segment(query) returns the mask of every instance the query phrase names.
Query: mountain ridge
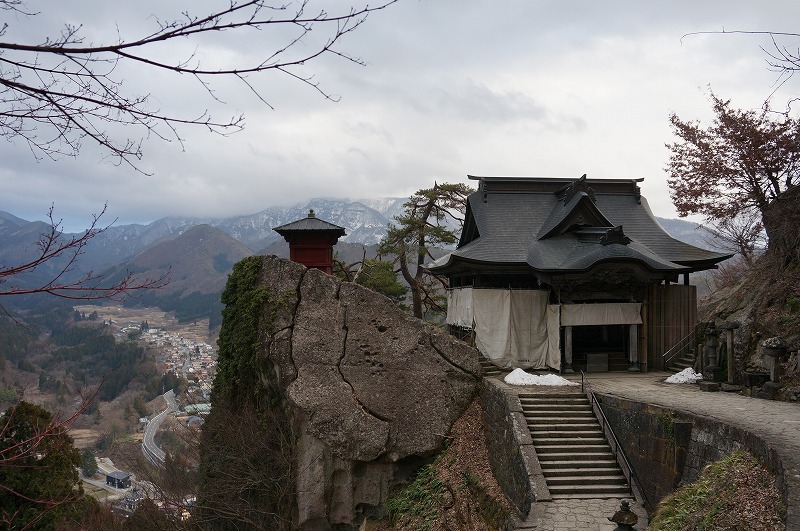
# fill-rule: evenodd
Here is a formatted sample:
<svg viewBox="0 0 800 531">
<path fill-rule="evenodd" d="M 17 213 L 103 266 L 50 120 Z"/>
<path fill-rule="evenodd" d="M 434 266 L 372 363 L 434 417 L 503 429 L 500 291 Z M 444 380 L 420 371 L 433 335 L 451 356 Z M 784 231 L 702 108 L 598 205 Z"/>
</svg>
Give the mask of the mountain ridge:
<svg viewBox="0 0 800 531">
<path fill-rule="evenodd" d="M 387 226 L 400 214 L 407 198 L 389 198 L 356 200 L 329 198 L 318 198 L 291 206 L 270 207 L 254 214 L 236 216 L 225 218 L 192 218 L 173 216 L 162 218 L 148 224 L 111 225 L 92 239 L 82 252 L 77 273 L 108 270 L 132 260 L 138 255 L 163 242 L 173 240 L 195 227 L 203 225 L 219 230 L 249 249 L 252 254 L 268 249 L 282 249 L 286 244 L 272 228 L 307 216 L 311 208 L 319 218 L 347 228 L 347 235 L 341 238 L 341 242 L 369 247 L 377 244 L 386 233 Z M 7 264 L 22 263 L 23 259 L 33 253 L 33 244 L 48 227 L 46 223 L 39 221 L 30 222 L 0 210 L 0 254 Z M 720 246 L 710 244 L 710 233 L 700 225 L 684 220 L 657 218 L 667 232 L 678 239 L 697 246 L 718 251 Z M 48 265 L 53 269 L 59 266 L 58 261 Z M 44 275 L 48 268 L 42 268 L 37 274 Z"/>
</svg>

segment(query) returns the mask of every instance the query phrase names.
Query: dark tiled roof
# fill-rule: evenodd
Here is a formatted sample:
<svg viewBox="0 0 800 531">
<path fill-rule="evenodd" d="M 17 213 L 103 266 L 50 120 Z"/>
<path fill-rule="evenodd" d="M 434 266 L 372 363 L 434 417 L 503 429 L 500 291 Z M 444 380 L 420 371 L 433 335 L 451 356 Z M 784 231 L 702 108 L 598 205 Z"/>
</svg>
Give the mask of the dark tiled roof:
<svg viewBox="0 0 800 531">
<path fill-rule="evenodd" d="M 314 231 L 333 232 L 341 236 L 345 236 L 345 228 L 320 219 L 316 217 L 313 210 L 309 210 L 309 215 L 305 218 L 273 228 L 273 230 L 282 235 L 293 232 L 306 231 Z"/>
<path fill-rule="evenodd" d="M 470 196 L 465 228 L 459 246 L 455 251 L 431 264 L 429 268 L 445 273 L 460 263 L 528 266 L 537 271 L 552 273 L 585 271 L 602 262 L 635 262 L 653 271 L 668 274 L 707 269 L 730 256 L 701 249 L 675 239 L 667 234 L 652 215 L 645 199 L 640 196 L 637 180 L 586 180 L 581 182 L 590 192 L 576 191 L 570 197 L 562 192 L 571 180 L 539 178 L 481 178 L 479 190 Z M 600 237 L 610 228 L 621 226 L 630 243 L 603 244 Z"/>
<path fill-rule="evenodd" d="M 107 477 L 111 477 L 118 480 L 124 480 L 130 477 L 130 474 L 120 471 L 114 471 L 107 474 Z"/>
</svg>

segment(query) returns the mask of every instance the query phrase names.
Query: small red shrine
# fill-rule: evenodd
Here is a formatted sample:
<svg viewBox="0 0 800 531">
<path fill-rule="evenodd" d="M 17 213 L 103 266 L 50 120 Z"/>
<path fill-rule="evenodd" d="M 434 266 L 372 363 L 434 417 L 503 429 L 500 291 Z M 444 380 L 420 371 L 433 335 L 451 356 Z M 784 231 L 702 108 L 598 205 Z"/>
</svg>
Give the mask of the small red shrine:
<svg viewBox="0 0 800 531">
<path fill-rule="evenodd" d="M 290 244 L 290 260 L 303 264 L 307 267 L 319 269 L 328 274 L 332 274 L 333 260 L 333 246 L 337 243 L 338 239 L 346 234 L 344 228 L 317 218 L 313 209 L 310 209 L 306 218 L 273 228 L 278 233 Z"/>
</svg>

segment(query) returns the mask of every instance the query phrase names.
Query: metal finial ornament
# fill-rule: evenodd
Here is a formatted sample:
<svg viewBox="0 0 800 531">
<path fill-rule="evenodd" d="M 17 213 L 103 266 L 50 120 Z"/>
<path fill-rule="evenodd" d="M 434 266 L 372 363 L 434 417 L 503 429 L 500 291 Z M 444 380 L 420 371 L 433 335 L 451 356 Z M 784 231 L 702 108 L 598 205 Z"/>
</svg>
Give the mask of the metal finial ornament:
<svg viewBox="0 0 800 531">
<path fill-rule="evenodd" d="M 625 531 L 634 529 L 634 527 L 638 521 L 638 517 L 630 508 L 630 501 L 623 499 L 620 503 L 620 509 L 611 517 L 606 518 L 611 522 L 618 524 L 615 530 Z"/>
</svg>

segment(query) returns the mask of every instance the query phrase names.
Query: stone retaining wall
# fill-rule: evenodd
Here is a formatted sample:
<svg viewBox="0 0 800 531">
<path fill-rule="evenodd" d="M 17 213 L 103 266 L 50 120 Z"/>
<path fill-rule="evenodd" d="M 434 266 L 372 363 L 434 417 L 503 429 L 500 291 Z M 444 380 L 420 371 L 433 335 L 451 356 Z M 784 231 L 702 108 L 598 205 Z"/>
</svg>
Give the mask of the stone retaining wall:
<svg viewBox="0 0 800 531">
<path fill-rule="evenodd" d="M 746 450 L 762 462 L 775 475 L 784 505 L 790 497 L 783 463 L 777 452 L 759 437 L 748 431 L 704 417 L 672 409 L 597 393 L 597 397 L 608 420 L 633 467 L 637 471 L 649 510 L 678 486 L 695 481 L 704 467 L 736 450 Z M 800 529 L 800 518 L 790 510 L 787 519 L 787 529 Z"/>
<path fill-rule="evenodd" d="M 504 391 L 500 384 L 484 377 L 482 396 L 484 413 L 487 426 L 487 441 L 490 465 L 497 481 L 504 493 L 523 517 L 527 516 L 533 501 L 551 500 L 518 396 Z"/>
</svg>

